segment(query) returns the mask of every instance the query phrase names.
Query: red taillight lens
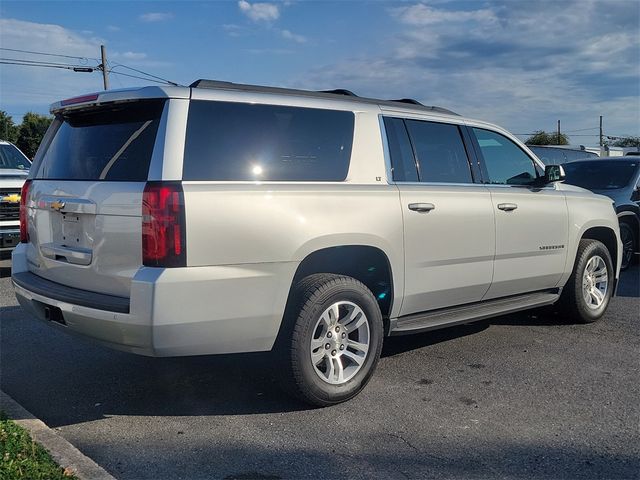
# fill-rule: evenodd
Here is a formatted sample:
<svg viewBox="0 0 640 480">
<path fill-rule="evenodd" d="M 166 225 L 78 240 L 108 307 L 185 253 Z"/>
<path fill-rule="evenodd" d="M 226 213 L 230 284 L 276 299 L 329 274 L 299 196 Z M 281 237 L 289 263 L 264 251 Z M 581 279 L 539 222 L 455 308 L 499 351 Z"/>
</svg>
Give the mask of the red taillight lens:
<svg viewBox="0 0 640 480">
<path fill-rule="evenodd" d="M 182 186 L 179 182 L 147 182 L 143 193 L 142 212 L 142 248 L 143 262 L 144 266 L 161 267 L 175 267 L 186 266 L 186 241 L 184 207 L 184 196 Z"/>
<path fill-rule="evenodd" d="M 27 210 L 29 189 L 31 185 L 31 180 L 26 180 L 21 189 L 20 206 L 19 212 L 20 230 L 20 241 L 23 243 L 29 243 L 28 226 L 28 214 Z"/>
</svg>

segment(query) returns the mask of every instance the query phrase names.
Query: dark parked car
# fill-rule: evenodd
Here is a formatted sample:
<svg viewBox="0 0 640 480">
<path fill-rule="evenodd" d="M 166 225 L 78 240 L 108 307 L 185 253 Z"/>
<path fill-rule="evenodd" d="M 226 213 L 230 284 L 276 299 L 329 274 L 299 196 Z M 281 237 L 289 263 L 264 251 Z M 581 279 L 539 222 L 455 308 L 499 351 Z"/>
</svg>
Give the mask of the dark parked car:
<svg viewBox="0 0 640 480">
<path fill-rule="evenodd" d="M 546 165 L 558 165 L 563 164 L 566 162 L 585 159 L 597 159 L 600 157 L 595 153 L 580 149 L 565 148 L 550 146 L 529 146 L 529 149 Z"/>
<path fill-rule="evenodd" d="M 640 156 L 627 156 L 614 159 L 586 160 L 570 162 L 563 165 L 566 175 L 565 182 L 585 188 L 599 194 L 605 195 L 613 199 L 620 224 L 620 231 L 623 249 L 622 269 L 627 268 L 639 252 L 640 230 Z"/>
</svg>

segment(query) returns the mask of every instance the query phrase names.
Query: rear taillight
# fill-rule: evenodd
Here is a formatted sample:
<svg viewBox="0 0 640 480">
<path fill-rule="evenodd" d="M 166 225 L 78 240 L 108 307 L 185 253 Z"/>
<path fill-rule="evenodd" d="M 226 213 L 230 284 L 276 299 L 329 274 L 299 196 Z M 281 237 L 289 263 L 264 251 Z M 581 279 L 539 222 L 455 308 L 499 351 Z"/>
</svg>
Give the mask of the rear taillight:
<svg viewBox="0 0 640 480">
<path fill-rule="evenodd" d="M 181 182 L 148 182 L 144 189 L 142 203 L 142 253 L 144 265 L 154 267 L 175 267 L 186 266 L 186 241 L 184 203 L 184 196 Z"/>
<path fill-rule="evenodd" d="M 20 241 L 23 243 L 29 243 L 28 226 L 28 213 L 27 209 L 28 201 L 28 197 L 31 184 L 31 180 L 27 180 L 23 185 L 21 190 L 20 203 L 19 215 L 20 227 Z"/>
</svg>

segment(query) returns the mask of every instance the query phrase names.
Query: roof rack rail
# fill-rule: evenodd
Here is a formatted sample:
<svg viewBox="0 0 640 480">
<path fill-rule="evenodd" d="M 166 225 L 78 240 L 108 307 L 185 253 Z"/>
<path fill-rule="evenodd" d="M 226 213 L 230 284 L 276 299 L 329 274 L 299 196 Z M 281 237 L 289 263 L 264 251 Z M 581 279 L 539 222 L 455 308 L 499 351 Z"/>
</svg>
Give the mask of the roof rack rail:
<svg viewBox="0 0 640 480">
<path fill-rule="evenodd" d="M 358 97 L 355 93 L 349 90 L 345 89 L 333 89 L 331 90 L 321 90 L 317 92 L 320 93 L 325 93 L 343 95 L 347 96 Z"/>
<path fill-rule="evenodd" d="M 230 87 L 237 85 L 232 82 L 224 81 L 212 80 L 202 79 L 198 79 L 188 86 L 191 88 L 206 88 L 225 87 L 223 86 Z"/>
<path fill-rule="evenodd" d="M 349 97 L 348 101 L 381 106 L 379 107 L 396 108 L 402 106 L 399 104 L 405 104 L 408 109 L 411 104 L 415 108 L 429 112 L 434 112 L 449 115 L 460 115 L 450 110 L 435 106 L 427 106 L 413 99 L 408 98 L 396 100 L 384 100 L 372 98 L 361 97 L 350 91 L 345 89 L 339 89 L 316 91 L 254 85 L 241 84 L 225 81 L 198 79 L 189 86 L 191 88 L 205 88 L 229 90 L 259 93 L 293 95 L 316 98 L 330 98 L 334 95 L 338 95 Z"/>
<path fill-rule="evenodd" d="M 414 99 L 410 98 L 403 98 L 401 99 L 397 99 L 391 100 L 389 101 L 396 102 L 405 103 L 410 104 L 424 106 L 422 103 Z"/>
</svg>

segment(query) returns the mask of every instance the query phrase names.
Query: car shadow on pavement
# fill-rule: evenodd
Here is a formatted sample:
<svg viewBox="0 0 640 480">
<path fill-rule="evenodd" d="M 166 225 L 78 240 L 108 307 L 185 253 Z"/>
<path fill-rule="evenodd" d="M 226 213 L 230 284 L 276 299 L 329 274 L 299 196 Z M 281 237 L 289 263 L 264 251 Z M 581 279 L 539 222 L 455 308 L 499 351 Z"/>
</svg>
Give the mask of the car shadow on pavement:
<svg viewBox="0 0 640 480">
<path fill-rule="evenodd" d="M 255 414 L 307 410 L 308 406 L 290 398 L 281 389 L 276 380 L 278 372 L 270 353 L 169 358 L 149 358 L 107 349 L 84 340 L 77 339 L 58 329 L 27 317 L 18 306 L 0 307 L 0 388 L 53 427 L 101 419 L 106 415 L 182 416 Z M 414 335 L 388 338 L 383 349 L 383 358 L 480 333 L 493 326 L 506 325 L 560 325 L 568 323 L 564 318 L 545 309 L 488 319 L 477 323 Z M 639 269 L 635 267 L 624 275 L 618 294 L 637 298 L 638 281 L 633 281 Z"/>
<path fill-rule="evenodd" d="M 42 418 L 51 428 L 101 419 L 109 415 L 181 416 L 277 413 L 305 410 L 312 408 L 286 395 L 277 381 L 278 372 L 272 353 L 164 358 L 152 358 L 111 350 L 78 338 L 36 320 L 27 318 L 19 306 L 0 307 L 0 376 L 2 389 L 25 407 Z M 489 327 L 490 322 L 481 322 L 415 335 L 389 338 L 385 343 L 382 357 L 388 357 L 480 332 Z"/>
</svg>

